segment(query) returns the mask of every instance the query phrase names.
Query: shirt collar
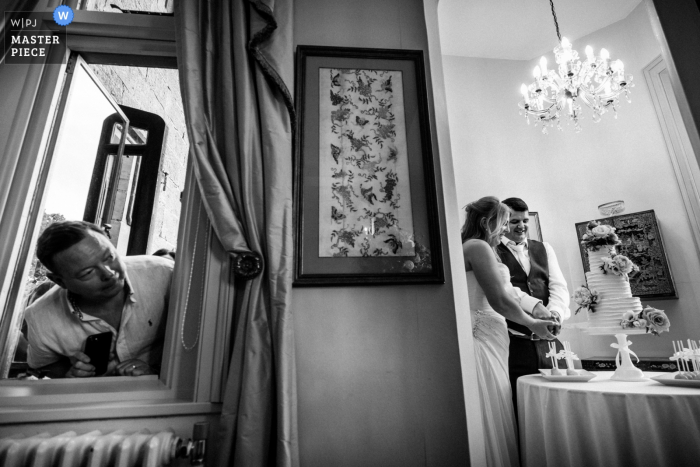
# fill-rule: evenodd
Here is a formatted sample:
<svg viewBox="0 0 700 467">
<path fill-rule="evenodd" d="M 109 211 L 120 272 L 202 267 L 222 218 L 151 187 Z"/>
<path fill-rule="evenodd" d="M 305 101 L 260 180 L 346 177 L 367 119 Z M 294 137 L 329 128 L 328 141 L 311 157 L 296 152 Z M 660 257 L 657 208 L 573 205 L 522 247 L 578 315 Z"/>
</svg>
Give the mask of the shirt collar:
<svg viewBox="0 0 700 467">
<path fill-rule="evenodd" d="M 501 242 L 504 246 L 509 247 L 509 244 L 513 241 L 504 236 L 503 236 L 501 240 Z M 527 238 L 520 244 L 523 244 L 525 249 L 529 249 L 528 240 Z"/>
<path fill-rule="evenodd" d="M 69 310 L 72 315 L 82 321 L 88 321 L 100 319 L 88 314 L 82 312 L 76 303 L 75 296 L 70 292 L 66 290 L 66 295 L 65 295 Z M 125 285 L 127 297 L 127 300 L 132 303 L 136 303 L 135 291 L 131 284 L 127 273 L 125 271 Z"/>
</svg>

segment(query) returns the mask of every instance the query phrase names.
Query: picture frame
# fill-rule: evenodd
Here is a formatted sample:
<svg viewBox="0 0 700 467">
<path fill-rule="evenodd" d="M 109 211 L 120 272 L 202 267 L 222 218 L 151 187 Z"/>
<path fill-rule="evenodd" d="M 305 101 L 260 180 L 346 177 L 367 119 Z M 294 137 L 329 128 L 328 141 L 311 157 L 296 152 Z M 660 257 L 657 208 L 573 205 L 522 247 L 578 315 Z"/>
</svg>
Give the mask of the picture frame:
<svg viewBox="0 0 700 467">
<path fill-rule="evenodd" d="M 296 104 L 298 123 L 295 145 L 295 261 L 294 286 L 358 285 L 444 283 L 437 198 L 429 121 L 425 65 L 422 51 L 314 46 L 299 45 L 296 54 Z"/>
<path fill-rule="evenodd" d="M 678 298 L 677 292 L 664 246 L 657 218 L 654 209 L 635 213 L 617 215 L 595 220 L 599 223 L 614 226 L 621 243 L 616 248 L 617 253 L 626 256 L 641 269 L 628 275 L 633 296 L 645 300 Z M 581 242 L 587 226 L 590 221 L 586 221 L 575 224 L 584 271 L 589 272 L 590 268 L 586 251 Z"/>
<path fill-rule="evenodd" d="M 541 242 L 543 241 L 542 234 L 538 212 L 534 212 L 530 211 L 529 214 L 529 227 L 527 233 L 528 238 L 536 240 Z"/>
</svg>

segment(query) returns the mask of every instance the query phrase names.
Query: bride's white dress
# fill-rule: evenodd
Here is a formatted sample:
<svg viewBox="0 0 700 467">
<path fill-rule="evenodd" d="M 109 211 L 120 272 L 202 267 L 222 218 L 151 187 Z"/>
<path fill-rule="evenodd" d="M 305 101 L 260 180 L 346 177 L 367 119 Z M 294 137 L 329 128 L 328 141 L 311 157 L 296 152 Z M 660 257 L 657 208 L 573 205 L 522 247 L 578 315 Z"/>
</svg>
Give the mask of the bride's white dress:
<svg viewBox="0 0 700 467">
<path fill-rule="evenodd" d="M 512 401 L 512 395 L 508 373 L 509 338 L 505 318 L 493 310 L 487 300 L 472 271 L 467 271 L 467 279 L 472 320 L 480 398 L 484 423 L 484 433 L 486 444 L 487 465 L 491 467 L 500 466 L 519 466 L 517 439 L 517 429 Z M 498 268 L 506 287 L 511 291 L 510 276 L 507 266 L 499 263 Z"/>
</svg>

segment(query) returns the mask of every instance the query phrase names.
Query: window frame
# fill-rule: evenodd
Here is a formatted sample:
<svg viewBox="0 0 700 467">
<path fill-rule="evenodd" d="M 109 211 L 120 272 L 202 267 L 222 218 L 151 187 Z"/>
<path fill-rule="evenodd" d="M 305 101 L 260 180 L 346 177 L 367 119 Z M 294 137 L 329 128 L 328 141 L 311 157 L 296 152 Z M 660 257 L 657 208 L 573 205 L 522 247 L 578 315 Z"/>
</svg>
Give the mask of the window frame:
<svg viewBox="0 0 700 467">
<path fill-rule="evenodd" d="M 177 250 L 161 375 L 140 378 L 118 377 L 42 381 L 0 380 L 0 425 L 25 422 L 135 417 L 219 412 L 222 390 L 227 372 L 233 314 L 216 311 L 234 309 L 234 280 L 229 258 L 213 234 L 195 182 L 191 161 L 189 161 L 182 203 Z M 87 62 L 117 65 L 176 67 L 175 21 L 173 16 L 131 15 L 77 10 L 68 31 L 68 47 L 62 65 L 33 65 L 27 67 L 27 79 L 14 120 L 22 119 L 28 127 L 20 140 L 9 139 L 8 149 L 17 149 L 17 161 L 13 175 L 16 181 L 6 199 L 14 222 L 0 227 L 0 250 L 7 246 L 9 254 L 0 254 L 0 270 L 7 265 L 5 277 L 0 274 L 0 343 L 4 345 L 7 340 L 9 325 L 17 303 L 23 299 L 19 285 L 38 234 L 38 213 L 50 163 L 47 159 L 53 148 L 60 118 L 60 104 L 67 59 L 71 52 L 78 52 Z M 51 8 L 45 8 L 43 17 L 46 27 L 57 27 L 51 20 Z"/>
</svg>

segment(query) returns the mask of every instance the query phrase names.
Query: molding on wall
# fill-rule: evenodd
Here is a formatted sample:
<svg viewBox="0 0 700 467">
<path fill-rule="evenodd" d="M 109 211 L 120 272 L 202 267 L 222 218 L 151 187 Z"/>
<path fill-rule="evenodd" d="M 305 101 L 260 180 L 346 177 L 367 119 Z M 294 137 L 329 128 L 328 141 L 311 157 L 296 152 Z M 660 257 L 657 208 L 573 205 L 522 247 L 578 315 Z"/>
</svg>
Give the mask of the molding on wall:
<svg viewBox="0 0 700 467">
<path fill-rule="evenodd" d="M 685 126 L 679 106 L 672 85 L 671 76 L 666 62 L 659 56 L 647 65 L 643 70 L 661 129 L 685 208 L 697 251 L 700 255 L 700 191 L 697 186 L 700 179 L 700 169 L 696 160 L 691 141 Z"/>
<path fill-rule="evenodd" d="M 424 10 L 429 51 L 429 62 L 435 119 L 433 127 L 437 137 L 437 148 L 436 153 L 440 159 L 446 228 L 448 241 L 446 250 L 450 260 L 445 265 L 451 269 L 445 274 L 453 292 L 457 329 L 468 440 L 470 464 L 474 466 L 486 465 L 486 456 L 483 423 L 476 372 L 476 362 L 474 358 L 474 342 L 466 281 L 466 274 L 461 244 L 459 207 L 457 202 L 456 183 L 450 137 L 449 124 L 437 9 L 439 0 L 424 0 Z"/>
</svg>

